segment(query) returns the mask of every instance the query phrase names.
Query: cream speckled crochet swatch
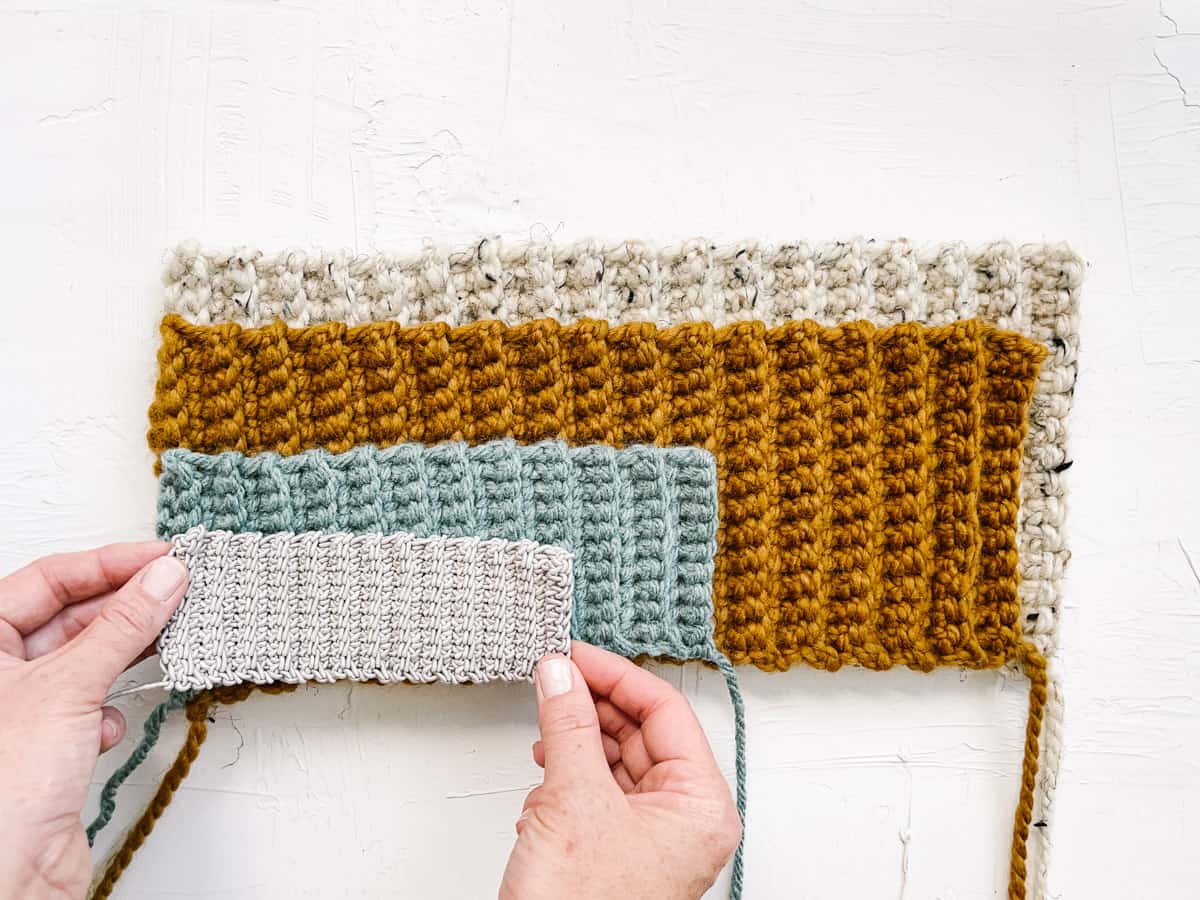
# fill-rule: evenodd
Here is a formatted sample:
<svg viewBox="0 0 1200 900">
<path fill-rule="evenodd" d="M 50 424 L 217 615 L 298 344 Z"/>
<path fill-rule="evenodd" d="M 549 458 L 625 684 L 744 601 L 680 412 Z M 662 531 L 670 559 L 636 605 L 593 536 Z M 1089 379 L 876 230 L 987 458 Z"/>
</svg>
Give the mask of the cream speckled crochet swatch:
<svg viewBox="0 0 1200 900">
<path fill-rule="evenodd" d="M 173 538 L 171 554 L 187 563 L 191 579 L 185 599 L 160 636 L 158 647 L 166 685 L 173 690 L 195 690 L 240 684 L 354 681 L 476 683 L 532 679 L 535 663 L 548 652 L 569 653 L 573 561 L 566 551 L 528 541 L 333 532 L 275 533 L 209 531 L 199 526 Z"/>
</svg>

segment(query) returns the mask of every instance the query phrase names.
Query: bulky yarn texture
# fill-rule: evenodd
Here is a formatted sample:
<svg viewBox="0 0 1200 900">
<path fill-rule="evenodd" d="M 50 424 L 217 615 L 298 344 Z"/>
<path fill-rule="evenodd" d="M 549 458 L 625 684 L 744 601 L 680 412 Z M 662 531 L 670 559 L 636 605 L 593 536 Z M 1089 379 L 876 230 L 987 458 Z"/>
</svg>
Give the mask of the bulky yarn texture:
<svg viewBox="0 0 1200 900">
<path fill-rule="evenodd" d="M 566 324 L 589 316 L 617 324 L 641 320 L 664 326 L 692 321 L 731 322 L 757 318 L 770 326 L 809 318 L 827 326 L 863 319 L 882 327 L 910 321 L 935 326 L 975 318 L 1036 340 L 1049 351 L 1032 399 L 1023 461 L 1018 539 L 1024 631 L 1045 655 L 1055 651 L 1062 574 L 1069 555 L 1065 534 L 1067 426 L 1077 371 L 1082 260 L 1066 245 L 991 243 L 971 248 L 959 242 L 916 246 L 904 240 L 770 243 L 750 241 L 719 245 L 699 238 L 661 247 L 640 241 L 508 244 L 488 237 L 460 250 L 432 247 L 410 253 L 287 250 L 269 254 L 253 248 L 205 250 L 192 241 L 173 250 L 162 275 L 167 309 L 199 324 L 236 323 L 250 327 L 280 321 L 295 327 L 335 321 L 351 324 L 389 320 L 405 325 L 439 321 L 460 325 L 494 318 L 512 326 L 548 316 Z"/>
<path fill-rule="evenodd" d="M 574 564 L 573 637 L 631 656 L 713 661 L 712 583 L 717 526 L 716 470 L 713 455 L 699 448 L 639 446 L 617 449 L 605 446 L 570 448 L 561 440 L 524 445 L 504 439 L 473 446 L 458 441 L 438 445 L 398 444 L 384 449 L 364 444 L 339 455 L 315 449 L 287 457 L 271 452 L 248 456 L 232 451 L 210 456 L 181 449 L 163 453 L 159 497 L 158 533 L 164 539 L 199 527 L 264 533 L 324 531 L 527 540 L 569 551 Z"/>
<path fill-rule="evenodd" d="M 354 681 L 474 683 L 532 680 L 535 663 L 549 652 L 569 654 L 573 564 L 567 551 L 527 541 L 328 532 L 234 533 L 197 527 L 173 538 L 170 554 L 186 562 L 191 577 L 185 598 L 159 637 L 158 650 L 166 687 L 177 692 L 248 683 L 253 684 Z"/>
<path fill-rule="evenodd" d="M 512 327 L 488 321 L 451 329 L 444 322 L 407 328 L 390 321 L 351 327 L 336 322 L 292 330 L 281 323 L 249 330 L 233 324 L 202 328 L 170 315 L 163 321 L 159 376 L 148 438 L 157 454 L 180 446 L 207 453 L 275 451 L 288 456 L 317 446 L 338 453 L 363 443 L 564 439 L 571 444 L 684 444 L 706 448 L 717 456 L 721 517 L 713 596 L 717 646 L 735 661 L 781 670 L 798 661 L 829 670 L 850 663 L 878 669 L 894 665 L 994 667 L 1016 658 L 1022 643 L 1016 538 L 1020 465 L 1028 404 L 1046 351 L 1038 343 L 971 319 L 933 328 L 910 323 L 879 329 L 864 321 L 828 328 L 806 320 L 768 329 L 760 322 L 739 322 L 717 329 L 703 322 L 660 329 L 646 322 L 613 327 L 593 319 L 566 326 L 548 320 Z"/>
</svg>

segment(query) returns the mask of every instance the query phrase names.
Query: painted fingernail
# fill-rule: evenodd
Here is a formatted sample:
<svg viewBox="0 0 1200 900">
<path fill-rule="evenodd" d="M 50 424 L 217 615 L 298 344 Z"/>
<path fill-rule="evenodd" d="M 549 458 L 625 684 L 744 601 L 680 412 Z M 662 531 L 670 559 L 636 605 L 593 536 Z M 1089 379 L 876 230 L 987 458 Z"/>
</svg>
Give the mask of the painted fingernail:
<svg viewBox="0 0 1200 900">
<path fill-rule="evenodd" d="M 144 591 L 150 596 L 161 602 L 169 600 L 183 582 L 187 574 L 187 570 L 183 563 L 174 557 L 164 556 L 154 561 L 142 576 L 141 585 Z"/>
<path fill-rule="evenodd" d="M 537 678 L 544 698 L 551 698 L 569 692 L 572 687 L 572 675 L 570 662 L 564 657 L 549 657 L 539 662 L 537 668 Z"/>
</svg>

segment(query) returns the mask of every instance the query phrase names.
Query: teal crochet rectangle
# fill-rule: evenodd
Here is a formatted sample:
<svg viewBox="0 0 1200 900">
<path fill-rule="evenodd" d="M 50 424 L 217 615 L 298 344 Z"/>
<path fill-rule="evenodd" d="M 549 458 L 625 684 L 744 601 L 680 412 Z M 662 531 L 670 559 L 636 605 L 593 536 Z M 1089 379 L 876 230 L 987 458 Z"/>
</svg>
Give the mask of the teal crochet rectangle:
<svg viewBox="0 0 1200 900">
<path fill-rule="evenodd" d="M 572 636 L 628 656 L 713 660 L 718 656 L 713 640 L 712 582 L 718 517 L 715 459 L 701 448 L 636 446 L 619 449 L 597 445 L 573 448 L 557 440 L 524 446 L 504 439 L 471 447 L 465 444 L 360 446 L 339 455 L 316 449 L 285 457 L 272 453 L 247 456 L 233 451 L 211 456 L 180 449 L 163 453 L 157 531 L 164 539 L 196 527 L 239 532 L 330 531 L 529 540 L 565 548 L 575 556 Z"/>
</svg>

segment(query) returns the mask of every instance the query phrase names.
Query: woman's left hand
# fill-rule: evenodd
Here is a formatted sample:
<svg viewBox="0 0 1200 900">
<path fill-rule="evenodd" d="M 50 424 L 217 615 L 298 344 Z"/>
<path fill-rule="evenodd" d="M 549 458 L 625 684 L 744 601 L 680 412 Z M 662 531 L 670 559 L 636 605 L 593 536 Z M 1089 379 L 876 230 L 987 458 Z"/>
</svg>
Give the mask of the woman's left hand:
<svg viewBox="0 0 1200 900">
<path fill-rule="evenodd" d="M 96 550 L 45 557 L 0 580 L 0 821 L 4 821 L 6 838 L 0 844 L 0 897 L 83 899 L 90 882 L 90 854 L 81 816 L 97 757 L 121 741 L 127 726 L 119 710 L 101 705 L 117 677 L 147 651 L 183 597 L 189 576 L 183 563 L 165 555 L 170 546 L 160 542 L 114 544 Z"/>
</svg>

